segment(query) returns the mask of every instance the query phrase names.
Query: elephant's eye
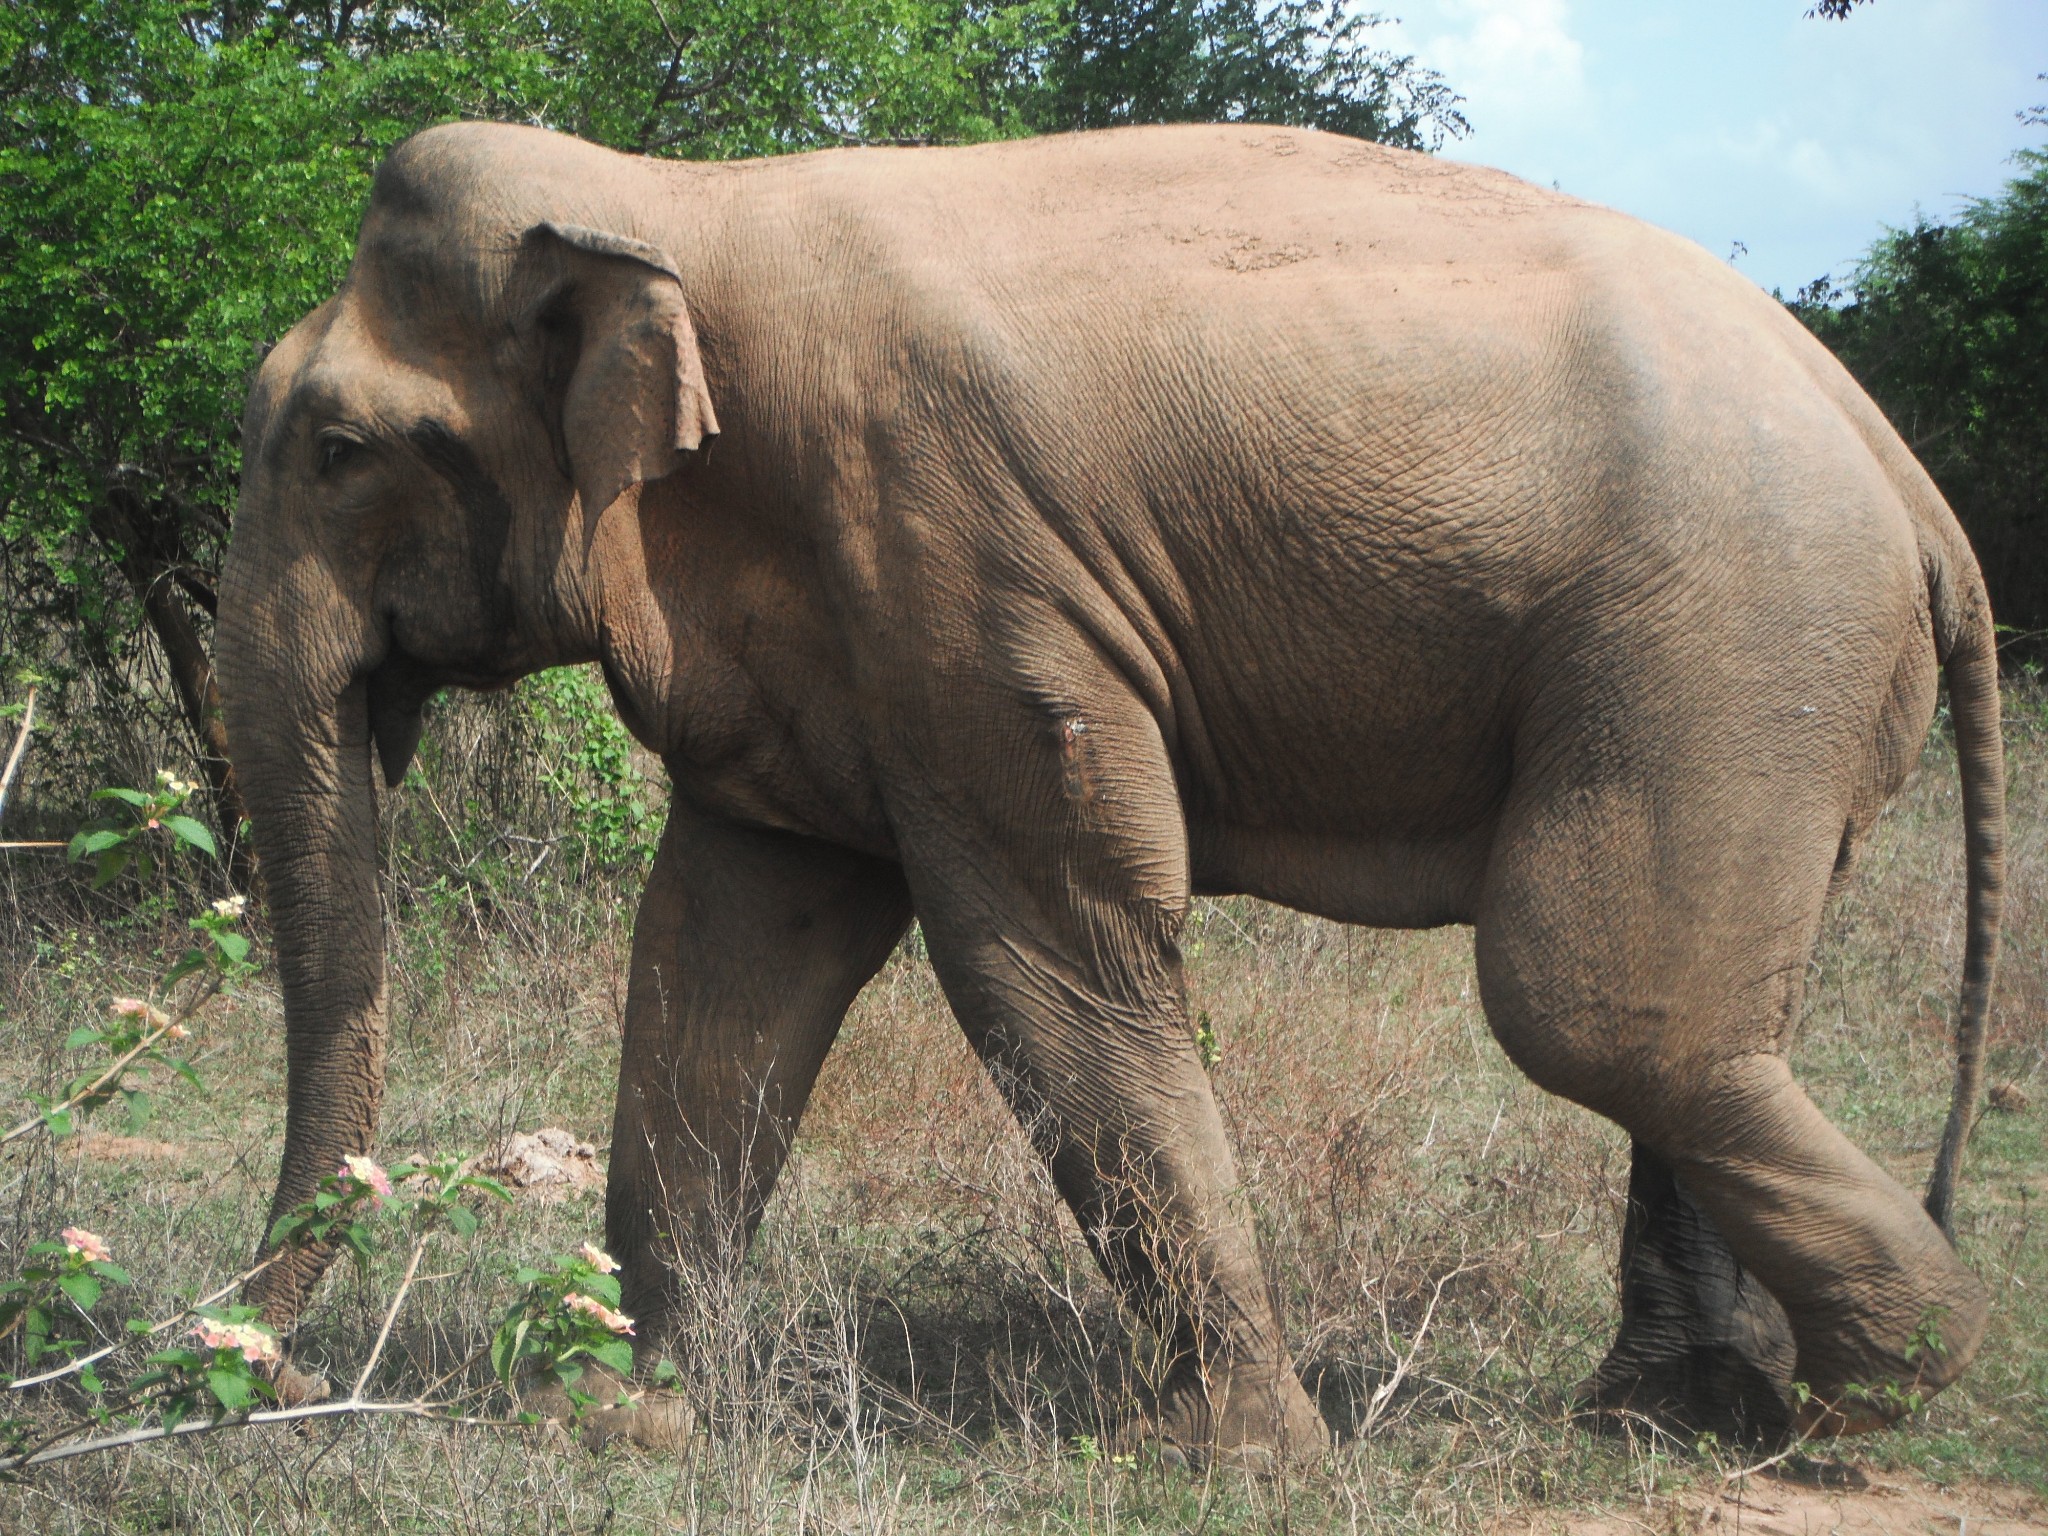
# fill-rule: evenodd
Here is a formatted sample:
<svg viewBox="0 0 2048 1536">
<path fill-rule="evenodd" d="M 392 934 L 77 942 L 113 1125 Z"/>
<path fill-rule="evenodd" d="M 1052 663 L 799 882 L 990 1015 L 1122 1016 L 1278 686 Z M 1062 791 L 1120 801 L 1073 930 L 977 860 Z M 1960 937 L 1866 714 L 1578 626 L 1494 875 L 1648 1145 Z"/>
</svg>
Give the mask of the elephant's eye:
<svg viewBox="0 0 2048 1536">
<path fill-rule="evenodd" d="M 318 472 L 324 475 L 329 474 L 351 462 L 361 452 L 363 445 L 358 439 L 336 430 L 320 433 L 316 443 Z"/>
</svg>

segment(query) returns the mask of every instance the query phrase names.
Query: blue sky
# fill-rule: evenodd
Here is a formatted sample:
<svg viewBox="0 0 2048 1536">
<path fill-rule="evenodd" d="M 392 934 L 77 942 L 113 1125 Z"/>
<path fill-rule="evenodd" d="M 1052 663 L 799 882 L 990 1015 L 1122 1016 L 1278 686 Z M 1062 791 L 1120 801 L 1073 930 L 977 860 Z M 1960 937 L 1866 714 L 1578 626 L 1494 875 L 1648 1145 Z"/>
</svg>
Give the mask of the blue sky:
<svg viewBox="0 0 2048 1536">
<path fill-rule="evenodd" d="M 2048 148 L 2048 130 L 2019 124 L 2016 111 L 2048 98 L 2048 0 L 1873 0 L 1842 23 L 1806 19 L 1809 0 L 1375 0 L 1398 23 L 1375 37 L 1439 70 L 1466 98 L 1473 134 L 1444 148 L 1453 157 L 1494 165 L 1675 229 L 1725 258 L 1742 241 L 1736 266 L 1764 286 L 1791 290 L 1825 272 L 1842 273 L 1885 227 L 1907 224 L 1916 210 L 1951 218 L 1966 196 L 1993 194 L 2013 173 L 2009 155 L 2020 147 Z"/>
</svg>

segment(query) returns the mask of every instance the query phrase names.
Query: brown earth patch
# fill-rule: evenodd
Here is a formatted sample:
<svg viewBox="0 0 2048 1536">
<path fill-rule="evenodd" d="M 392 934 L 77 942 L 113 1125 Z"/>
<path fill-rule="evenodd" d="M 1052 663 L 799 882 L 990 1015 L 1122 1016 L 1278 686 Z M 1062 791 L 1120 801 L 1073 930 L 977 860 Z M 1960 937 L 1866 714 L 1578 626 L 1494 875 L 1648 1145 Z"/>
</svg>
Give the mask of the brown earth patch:
<svg viewBox="0 0 2048 1536">
<path fill-rule="evenodd" d="M 184 1155 L 183 1150 L 175 1144 L 149 1138 L 85 1131 L 60 1141 L 59 1148 L 64 1154 L 95 1162 L 114 1163 L 130 1163 L 146 1161 L 180 1161 Z"/>
<path fill-rule="evenodd" d="M 1909 1475 L 1867 1474 L 1847 1466 L 1823 1468 L 1823 1476 L 1779 1477 L 1761 1474 L 1740 1487 L 1694 1489 L 1610 1513 L 1510 1521 L 1501 1527 L 1502 1536 L 1554 1532 L 1569 1536 L 1761 1536 L 2048 1536 L 2048 1504 L 2020 1489 L 1980 1485 L 1941 1488 Z"/>
</svg>

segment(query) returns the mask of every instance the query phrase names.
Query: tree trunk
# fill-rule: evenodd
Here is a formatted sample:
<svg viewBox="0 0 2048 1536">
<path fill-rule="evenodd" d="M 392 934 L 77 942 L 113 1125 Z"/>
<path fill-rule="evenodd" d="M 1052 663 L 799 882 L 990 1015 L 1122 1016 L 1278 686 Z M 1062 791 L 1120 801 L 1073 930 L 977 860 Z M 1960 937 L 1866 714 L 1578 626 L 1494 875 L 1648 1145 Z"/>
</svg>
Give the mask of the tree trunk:
<svg viewBox="0 0 2048 1536">
<path fill-rule="evenodd" d="M 115 489 L 95 512 L 94 531 L 112 552 L 133 589 L 163 655 L 185 719 L 193 735 L 200 770 L 209 790 L 222 834 L 227 873 L 236 891 L 251 893 L 254 871 L 249 841 L 244 832 L 247 814 L 228 753 L 225 727 L 212 663 L 180 593 L 177 568 L 141 535 L 145 515 L 130 493 Z"/>
</svg>

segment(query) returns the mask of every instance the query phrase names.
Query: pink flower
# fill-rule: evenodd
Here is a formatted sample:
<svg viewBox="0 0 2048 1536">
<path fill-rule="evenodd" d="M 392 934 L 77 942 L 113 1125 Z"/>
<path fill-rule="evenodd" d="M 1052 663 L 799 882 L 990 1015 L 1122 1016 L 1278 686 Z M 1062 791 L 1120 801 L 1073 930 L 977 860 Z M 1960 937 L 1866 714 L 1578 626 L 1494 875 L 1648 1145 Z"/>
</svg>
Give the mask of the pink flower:
<svg viewBox="0 0 2048 1536">
<path fill-rule="evenodd" d="M 202 1321 L 189 1331 L 209 1347 L 215 1349 L 231 1348 L 239 1351 L 248 1363 L 254 1364 L 277 1361 L 282 1357 L 277 1337 L 261 1324 Z"/>
<path fill-rule="evenodd" d="M 564 1296 L 565 1305 L 572 1311 L 589 1317 L 613 1333 L 631 1335 L 634 1330 L 633 1320 L 607 1307 L 592 1297 L 578 1293 L 570 1293 Z"/>
<path fill-rule="evenodd" d="M 352 1181 L 367 1188 L 377 1197 L 389 1197 L 392 1193 L 392 1186 L 386 1172 L 374 1161 L 366 1156 L 349 1155 L 344 1158 L 344 1165 L 337 1172 L 337 1177 Z"/>
<path fill-rule="evenodd" d="M 118 1017 L 131 1017 L 143 1020 L 148 1027 L 167 1030 L 174 1027 L 167 1015 L 143 999 L 128 997 L 115 997 L 110 1004 L 109 1012 Z"/>
<path fill-rule="evenodd" d="M 111 1255 L 102 1239 L 88 1230 L 78 1227 L 67 1227 L 61 1231 L 61 1237 L 70 1253 L 94 1262 L 110 1262 Z"/>
<path fill-rule="evenodd" d="M 619 1265 L 609 1254 L 586 1241 L 581 1246 L 580 1252 L 585 1263 L 599 1274 L 611 1274 L 617 1272 Z"/>
</svg>

